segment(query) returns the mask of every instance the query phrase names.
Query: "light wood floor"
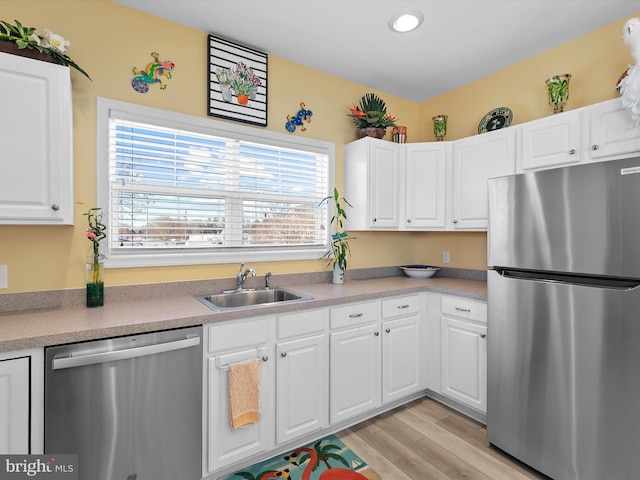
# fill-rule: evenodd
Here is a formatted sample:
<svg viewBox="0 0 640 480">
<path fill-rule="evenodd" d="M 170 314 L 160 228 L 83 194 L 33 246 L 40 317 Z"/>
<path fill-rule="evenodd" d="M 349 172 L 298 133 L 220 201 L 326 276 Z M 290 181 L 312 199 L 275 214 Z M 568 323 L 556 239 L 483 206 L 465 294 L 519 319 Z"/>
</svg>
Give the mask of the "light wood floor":
<svg viewBox="0 0 640 480">
<path fill-rule="evenodd" d="M 380 475 L 383 480 L 429 480 L 433 479 L 452 480 L 521 480 L 546 478 L 489 445 L 486 436 L 486 428 L 481 424 L 429 398 L 423 398 L 340 432 L 337 436 Z"/>
</svg>

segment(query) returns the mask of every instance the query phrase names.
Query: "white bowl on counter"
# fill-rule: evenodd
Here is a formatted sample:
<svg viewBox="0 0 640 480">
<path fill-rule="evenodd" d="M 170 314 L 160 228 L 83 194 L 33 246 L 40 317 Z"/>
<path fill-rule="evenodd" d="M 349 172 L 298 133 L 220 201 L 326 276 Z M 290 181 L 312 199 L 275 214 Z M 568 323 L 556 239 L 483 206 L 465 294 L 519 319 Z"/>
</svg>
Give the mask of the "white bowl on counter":
<svg viewBox="0 0 640 480">
<path fill-rule="evenodd" d="M 432 277 L 441 269 L 438 267 L 424 265 L 407 265 L 398 267 L 408 276 L 412 278 L 418 278 L 423 279 Z"/>
</svg>

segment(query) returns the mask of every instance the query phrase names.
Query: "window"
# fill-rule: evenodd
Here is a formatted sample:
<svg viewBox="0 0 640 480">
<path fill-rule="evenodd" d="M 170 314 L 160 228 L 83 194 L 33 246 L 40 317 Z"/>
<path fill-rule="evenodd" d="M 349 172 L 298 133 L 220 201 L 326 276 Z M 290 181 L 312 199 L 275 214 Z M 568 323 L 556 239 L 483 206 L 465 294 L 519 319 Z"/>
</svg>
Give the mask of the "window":
<svg viewBox="0 0 640 480">
<path fill-rule="evenodd" d="M 307 259 L 319 259 L 328 249 L 327 208 L 318 204 L 328 193 L 334 158 L 334 146 L 330 143 L 282 134 L 99 98 L 98 114 L 98 196 L 108 230 L 107 245 L 107 267 L 119 267 Z"/>
</svg>

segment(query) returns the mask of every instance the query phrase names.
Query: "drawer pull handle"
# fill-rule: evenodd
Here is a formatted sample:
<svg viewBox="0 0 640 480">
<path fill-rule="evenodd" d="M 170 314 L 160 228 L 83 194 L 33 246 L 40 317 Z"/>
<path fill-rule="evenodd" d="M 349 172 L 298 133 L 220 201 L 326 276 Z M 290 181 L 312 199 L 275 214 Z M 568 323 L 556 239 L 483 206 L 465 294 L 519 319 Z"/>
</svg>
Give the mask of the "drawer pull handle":
<svg viewBox="0 0 640 480">
<path fill-rule="evenodd" d="M 398 305 L 397 308 L 400 309 L 405 309 L 410 307 L 410 305 L 409 304 L 406 304 L 402 305 Z"/>
<path fill-rule="evenodd" d="M 462 312 L 471 312 L 471 309 L 467 309 L 459 307 L 455 307 L 455 310 Z"/>
<path fill-rule="evenodd" d="M 353 313 L 355 314 L 350 314 L 349 317 L 352 318 L 358 318 L 363 316 L 363 313 Z"/>
<path fill-rule="evenodd" d="M 287 353 L 286 352 L 282 352 L 281 354 L 281 358 L 282 356 L 283 358 L 287 356 Z"/>
</svg>

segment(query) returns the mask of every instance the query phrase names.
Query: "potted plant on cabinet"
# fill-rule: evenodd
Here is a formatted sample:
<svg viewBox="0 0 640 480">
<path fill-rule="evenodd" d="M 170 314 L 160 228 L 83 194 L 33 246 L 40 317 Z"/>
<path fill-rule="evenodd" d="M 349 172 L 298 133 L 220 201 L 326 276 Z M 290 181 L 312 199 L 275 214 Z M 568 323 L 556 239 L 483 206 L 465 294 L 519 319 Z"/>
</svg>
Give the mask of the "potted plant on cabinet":
<svg viewBox="0 0 640 480">
<path fill-rule="evenodd" d="M 35 59 L 54 63 L 74 68 L 82 74 L 90 79 L 89 75 L 67 55 L 67 51 L 70 45 L 69 41 L 48 29 L 44 29 L 43 34 L 36 32 L 34 27 L 25 27 L 17 20 L 15 20 L 15 26 L 5 21 L 0 20 L 0 51 Z"/>
<path fill-rule="evenodd" d="M 334 202 L 334 212 L 330 221 L 330 225 L 334 225 L 334 233 L 332 234 L 331 249 L 320 258 L 329 258 L 329 265 L 333 264 L 333 278 L 332 283 L 341 285 L 344 281 L 344 273 L 347 267 L 347 259 L 351 254 L 349 241 L 355 239 L 355 237 L 349 237 L 348 233 L 344 230 L 344 225 L 343 221 L 347 219 L 346 212 L 341 203 L 342 202 L 350 207 L 352 207 L 346 199 L 340 197 L 338 189 L 334 187 L 333 194 L 326 197 L 320 201 L 319 206 L 325 203 Z"/>
<path fill-rule="evenodd" d="M 386 128 L 396 126 L 395 122 L 396 118 L 387 113 L 385 101 L 373 93 L 367 93 L 361 99 L 358 106 L 354 105 L 352 107 L 348 107 L 350 111 L 349 116 L 353 118 L 353 122 L 356 127 L 356 135 L 358 139 L 367 136 L 378 138 L 383 138 L 386 133 Z"/>
</svg>

